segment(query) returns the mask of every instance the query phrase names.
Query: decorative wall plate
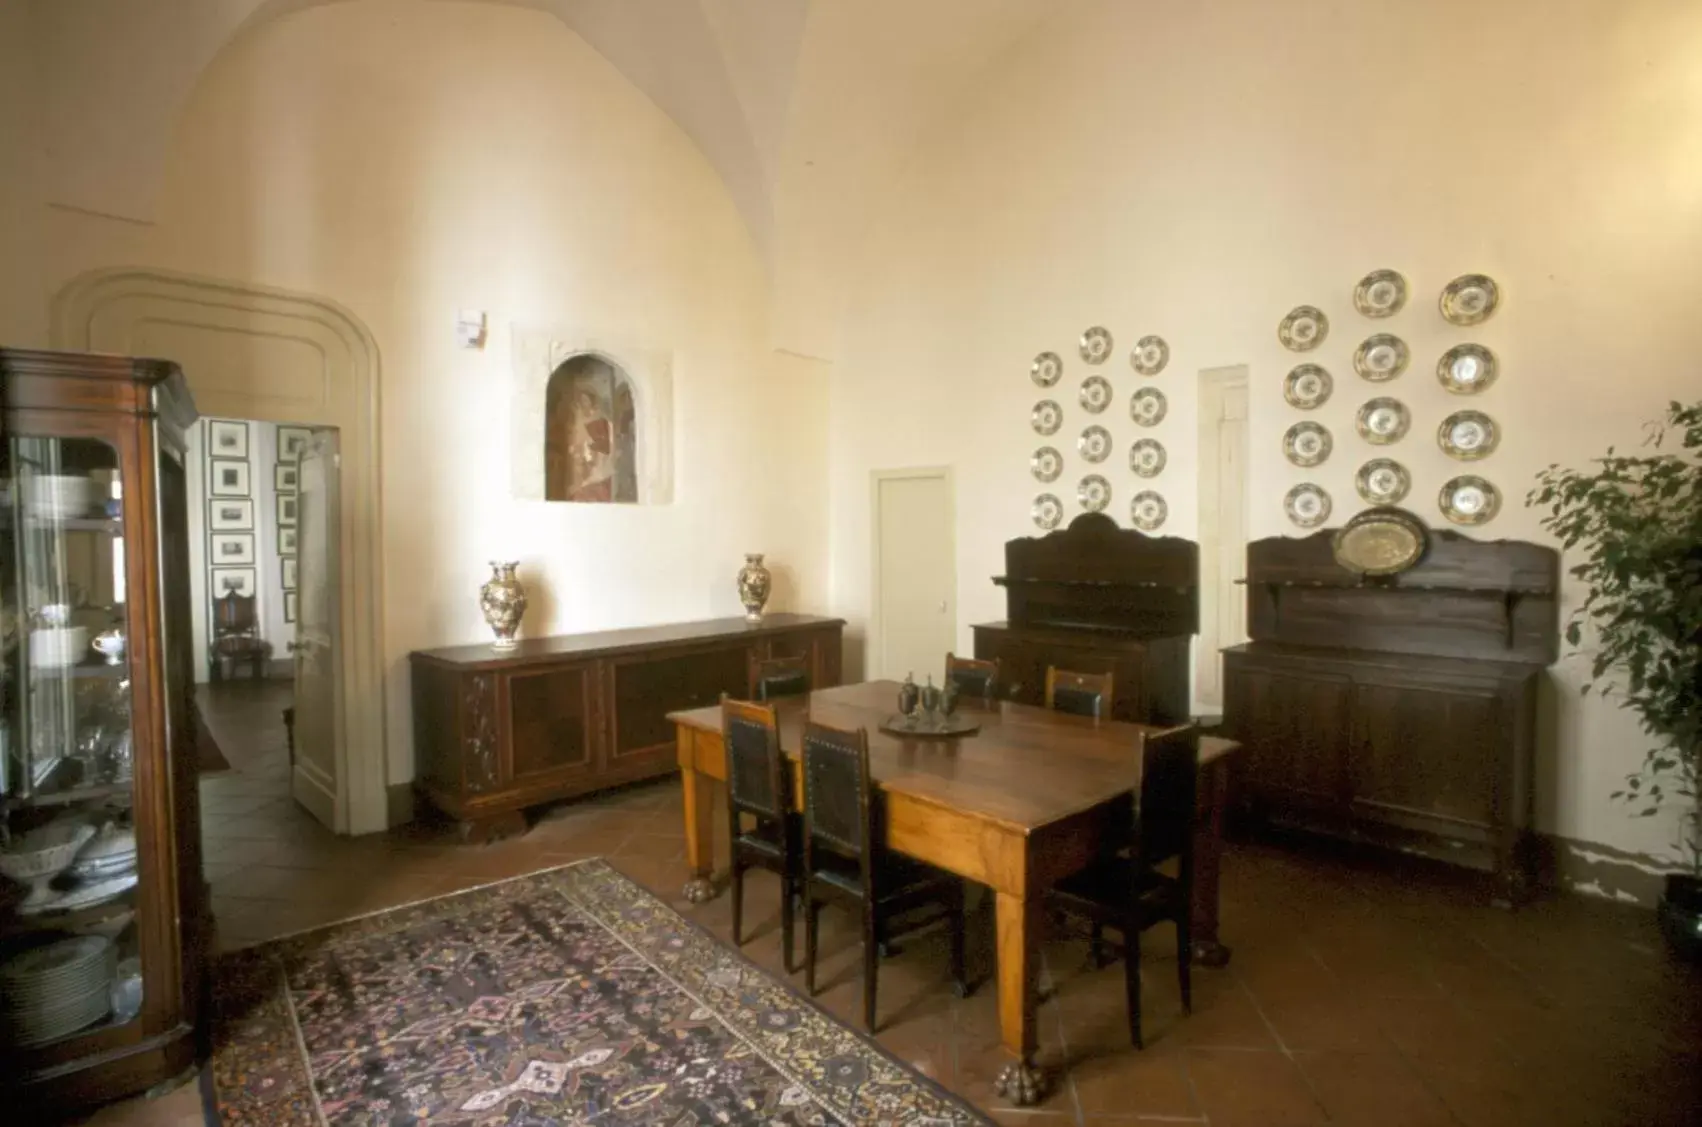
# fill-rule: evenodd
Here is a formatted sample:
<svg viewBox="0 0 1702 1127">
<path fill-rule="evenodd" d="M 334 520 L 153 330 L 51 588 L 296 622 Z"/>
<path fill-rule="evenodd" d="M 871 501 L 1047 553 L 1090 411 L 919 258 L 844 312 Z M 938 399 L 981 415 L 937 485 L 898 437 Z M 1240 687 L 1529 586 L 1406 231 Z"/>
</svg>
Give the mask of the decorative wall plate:
<svg viewBox="0 0 1702 1127">
<path fill-rule="evenodd" d="M 1042 387 L 1050 387 L 1057 383 L 1063 371 L 1062 359 L 1054 352 L 1046 351 L 1037 355 L 1031 364 L 1030 374 L 1034 383 Z"/>
<path fill-rule="evenodd" d="M 1492 418 L 1483 412 L 1472 410 L 1454 412 L 1442 421 L 1437 433 L 1438 446 L 1449 456 L 1462 461 L 1480 460 L 1494 451 L 1499 441 L 1498 427 Z"/>
<path fill-rule="evenodd" d="M 1422 521 L 1412 514 L 1394 507 L 1379 507 L 1362 512 L 1350 519 L 1333 537 L 1332 548 L 1337 563 L 1348 570 L 1365 575 L 1392 575 L 1408 570 L 1421 560 L 1428 546 L 1428 532 Z"/>
<path fill-rule="evenodd" d="M 1149 335 L 1140 338 L 1130 356 L 1131 367 L 1139 374 L 1145 376 L 1156 376 L 1164 369 L 1168 362 L 1169 352 L 1167 344 L 1160 336 Z"/>
<path fill-rule="evenodd" d="M 1084 460 L 1090 463 L 1101 463 L 1107 458 L 1113 447 L 1112 435 L 1102 426 L 1094 425 L 1084 429 L 1078 439 L 1077 448 Z"/>
<path fill-rule="evenodd" d="M 1500 509 L 1501 499 L 1498 489 L 1485 479 L 1474 475 L 1463 475 L 1451 479 L 1443 485 L 1439 497 L 1439 505 L 1445 517 L 1454 523 L 1462 525 L 1481 525 L 1494 518 Z"/>
<path fill-rule="evenodd" d="M 1357 472 L 1355 482 L 1357 491 L 1362 499 L 1374 505 L 1393 505 L 1405 498 L 1412 484 L 1410 474 L 1405 467 L 1393 459 L 1377 458 L 1365 462 Z"/>
<path fill-rule="evenodd" d="M 1084 331 L 1079 342 L 1079 351 L 1082 359 L 1091 364 L 1100 364 L 1110 357 L 1113 347 L 1113 338 L 1109 330 L 1099 325 Z"/>
<path fill-rule="evenodd" d="M 1055 494 L 1043 493 L 1036 497 L 1031 506 L 1031 516 L 1035 525 L 1044 530 L 1050 530 L 1056 528 L 1060 522 L 1063 514 L 1063 504 Z"/>
<path fill-rule="evenodd" d="M 1167 412 L 1167 400 L 1163 393 L 1156 388 L 1146 387 L 1135 392 L 1130 401 L 1130 414 L 1133 421 L 1142 426 L 1155 426 L 1163 420 Z"/>
<path fill-rule="evenodd" d="M 1405 405 L 1395 398 L 1379 397 L 1368 401 L 1361 406 L 1358 413 L 1356 423 L 1359 434 L 1368 442 L 1378 445 L 1388 445 L 1399 441 L 1408 431 L 1410 424 L 1410 413 Z"/>
<path fill-rule="evenodd" d="M 1113 399 L 1114 393 L 1112 386 L 1103 376 L 1089 376 L 1083 381 L 1079 394 L 1080 405 L 1089 413 L 1096 414 L 1103 412 Z"/>
<path fill-rule="evenodd" d="M 1153 478 L 1161 473 L 1167 463 L 1167 454 L 1162 444 L 1155 439 L 1145 438 L 1134 442 L 1130 448 L 1130 468 L 1137 475 L 1144 478 Z"/>
<path fill-rule="evenodd" d="M 1052 400 L 1042 400 L 1035 405 L 1031 412 L 1031 424 L 1034 431 L 1043 436 L 1055 434 L 1062 423 L 1062 411 L 1057 402 Z"/>
<path fill-rule="evenodd" d="M 1356 286 L 1353 293 L 1353 299 L 1356 310 L 1368 318 L 1383 318 L 1391 316 L 1404 307 L 1408 294 L 1407 283 L 1403 276 L 1394 270 L 1380 269 L 1367 274 Z"/>
<path fill-rule="evenodd" d="M 1107 479 L 1098 474 L 1090 474 L 1083 478 L 1078 486 L 1078 500 L 1082 508 L 1088 512 L 1100 512 L 1107 506 L 1111 498 L 1111 487 Z"/>
<path fill-rule="evenodd" d="M 1404 372 L 1408 364 L 1410 354 L 1407 345 L 1398 337 L 1391 334 L 1374 334 L 1360 344 L 1353 357 L 1353 365 L 1356 373 L 1364 379 L 1374 382 L 1384 382 L 1395 378 Z"/>
<path fill-rule="evenodd" d="M 1155 491 L 1146 490 L 1136 494 L 1131 500 L 1130 514 L 1131 522 L 1141 531 L 1152 531 L 1162 526 L 1167 518 L 1168 510 L 1167 505 L 1162 496 Z"/>
<path fill-rule="evenodd" d="M 1458 394 L 1475 394 L 1484 390 L 1494 382 L 1498 373 L 1498 362 L 1492 351 L 1482 345 L 1467 343 L 1450 348 L 1439 360 L 1436 371 L 1437 378 L 1448 391 Z"/>
<path fill-rule="evenodd" d="M 1291 370 L 1285 378 L 1283 390 L 1285 400 L 1292 406 L 1304 410 L 1312 410 L 1324 404 L 1330 397 L 1333 391 L 1333 380 L 1329 373 L 1319 365 L 1307 363 L 1298 366 Z"/>
<path fill-rule="evenodd" d="M 1060 475 L 1064 460 L 1058 450 L 1050 446 L 1043 446 L 1035 451 L 1030 460 L 1031 471 L 1036 480 L 1046 483 L 1056 480 Z"/>
<path fill-rule="evenodd" d="M 1444 319 L 1454 325 L 1469 326 L 1483 322 L 1495 312 L 1499 301 L 1498 285 L 1488 275 L 1468 274 L 1453 279 L 1443 290 L 1439 300 L 1439 308 Z"/>
<path fill-rule="evenodd" d="M 1303 305 L 1293 309 L 1281 321 L 1278 332 L 1279 340 L 1285 348 L 1297 352 L 1310 351 L 1323 342 L 1328 332 L 1328 320 L 1323 312 L 1314 307 Z"/>
<path fill-rule="evenodd" d="M 1332 507 L 1329 494 L 1318 485 L 1311 483 L 1303 483 L 1290 489 L 1284 499 L 1284 509 L 1293 524 L 1303 528 L 1314 528 L 1324 523 L 1328 518 Z"/>
<path fill-rule="evenodd" d="M 1333 444 L 1330 432 L 1323 425 L 1310 421 L 1304 421 L 1295 424 L 1288 429 L 1283 438 L 1283 452 L 1292 464 L 1303 467 L 1313 467 L 1325 461 L 1331 452 Z"/>
</svg>

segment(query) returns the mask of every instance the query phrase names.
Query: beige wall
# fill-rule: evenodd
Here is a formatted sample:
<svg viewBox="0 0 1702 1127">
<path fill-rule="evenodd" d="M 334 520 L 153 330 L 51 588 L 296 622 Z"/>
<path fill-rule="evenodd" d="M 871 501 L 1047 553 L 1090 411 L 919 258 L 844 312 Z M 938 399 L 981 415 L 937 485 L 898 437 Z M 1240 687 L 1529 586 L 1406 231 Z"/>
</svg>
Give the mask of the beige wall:
<svg viewBox="0 0 1702 1127">
<path fill-rule="evenodd" d="M 413 769 L 405 658 L 411 648 L 487 639 L 475 596 L 491 558 L 518 558 L 534 596 L 523 634 L 609 628 L 738 613 L 733 579 L 745 551 L 767 551 L 781 575 L 780 605 L 818 610 L 825 602 L 825 470 L 783 471 L 782 457 L 803 459 L 822 425 L 825 379 L 765 350 L 767 283 L 750 238 L 719 179 L 677 127 L 555 18 L 503 6 L 371 2 L 308 9 L 243 37 L 205 73 L 177 129 L 156 225 L 120 223 L 60 210 L 46 213 L 53 287 L 96 266 L 149 265 L 319 294 L 342 304 L 371 328 L 381 355 L 384 610 L 390 783 L 405 781 Z M 509 345 L 512 323 L 592 326 L 600 336 L 672 353 L 677 481 L 671 506 L 567 506 L 509 500 Z M 492 317 L 485 351 L 459 349 L 452 330 L 457 309 L 483 309 Z"/>
<path fill-rule="evenodd" d="M 38 111 L 31 23 L 25 0 L 0 0 L 0 343 L 15 345 L 40 344 L 46 327 L 46 309 L 42 294 L 38 252 L 40 157 L 37 129 Z"/>
<path fill-rule="evenodd" d="M 1095 4 L 1050 25 L 1013 52 L 960 118 L 925 142 L 869 244 L 872 266 L 854 302 L 832 391 L 831 509 L 835 607 L 861 626 L 868 615 L 869 470 L 950 462 L 958 485 L 960 644 L 969 645 L 969 623 L 1003 617 L 996 575 L 1005 539 L 1032 533 L 1029 408 L 1041 396 L 1025 374 L 1030 357 L 1048 347 L 1066 356 L 1063 495 L 1073 516 L 1073 483 L 1086 471 L 1072 445 L 1086 418 L 1073 399 L 1086 367 L 1074 357 L 1077 334 L 1096 323 L 1115 331 L 1117 405 L 1104 417 L 1119 443 L 1110 465 L 1114 515 L 1125 525 L 1131 493 L 1128 346 L 1143 333 L 1162 333 L 1173 352 L 1158 384 L 1170 398 L 1170 418 L 1155 432 L 1171 453 L 1158 485 L 1172 507 L 1166 533 L 1195 533 L 1195 388 L 1200 369 L 1244 363 L 1251 369 L 1251 535 L 1292 533 L 1279 505 L 1286 489 L 1309 476 L 1283 461 L 1280 434 L 1301 416 L 1281 401 L 1281 377 L 1297 359 L 1276 344 L 1277 321 L 1301 301 L 1324 307 L 1335 327 L 1315 357 L 1336 374 L 1336 397 L 1315 416 L 1333 430 L 1337 451 L 1313 476 L 1334 495 L 1338 518 L 1358 510 L 1352 471 L 1374 452 L 1353 433 L 1353 410 L 1374 391 L 1351 372 L 1353 346 L 1375 328 L 1396 331 L 1413 346 L 1412 370 L 1387 388 L 1413 409 L 1413 434 L 1391 451 L 1413 470 L 1412 508 L 1441 525 L 1435 498 L 1451 467 L 1432 439 L 1442 415 L 1461 406 L 1432 377 L 1436 356 L 1457 340 L 1480 338 L 1502 357 L 1502 380 L 1476 402 L 1504 425 L 1503 445 L 1480 469 L 1506 492 L 1509 506 L 1483 536 L 1537 537 L 1536 519 L 1519 504 L 1535 470 L 1552 460 L 1579 462 L 1613 443 L 1630 444 L 1670 397 L 1702 394 L 1702 320 L 1695 311 L 1702 228 L 1702 7 L 1686 0 L 1570 0 L 1564 3 L 1274 4 L 1261 0 L 1215 0 L 1191 5 Z M 1629 717 L 1575 692 L 1575 665 L 1562 667 L 1539 802 L 1543 829 L 1638 851 L 1663 848 L 1667 827 L 1633 820 L 1607 798 L 1643 748 Z M 1464 271 L 1488 271 L 1505 285 L 1503 309 L 1476 332 L 1446 327 L 1435 310 L 1440 286 Z M 1415 290 L 1407 311 L 1374 324 L 1352 313 L 1351 286 L 1374 267 L 1401 269 Z"/>
</svg>

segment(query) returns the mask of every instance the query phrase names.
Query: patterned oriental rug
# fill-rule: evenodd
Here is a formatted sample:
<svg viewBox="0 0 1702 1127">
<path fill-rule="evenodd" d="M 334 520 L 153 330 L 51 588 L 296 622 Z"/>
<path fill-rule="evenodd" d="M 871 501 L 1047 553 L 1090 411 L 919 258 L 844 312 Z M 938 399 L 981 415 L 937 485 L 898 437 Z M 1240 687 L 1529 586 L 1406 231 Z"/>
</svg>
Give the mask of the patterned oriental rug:
<svg viewBox="0 0 1702 1127">
<path fill-rule="evenodd" d="M 210 1121 L 228 1127 L 412 1124 L 525 1127 L 583 1124 L 731 1125 L 768 1124 L 939 1127 L 989 1121 L 716 940 L 604 863 L 592 860 L 341 923 L 224 956 L 216 973 L 213 1058 L 203 1075 Z"/>
</svg>

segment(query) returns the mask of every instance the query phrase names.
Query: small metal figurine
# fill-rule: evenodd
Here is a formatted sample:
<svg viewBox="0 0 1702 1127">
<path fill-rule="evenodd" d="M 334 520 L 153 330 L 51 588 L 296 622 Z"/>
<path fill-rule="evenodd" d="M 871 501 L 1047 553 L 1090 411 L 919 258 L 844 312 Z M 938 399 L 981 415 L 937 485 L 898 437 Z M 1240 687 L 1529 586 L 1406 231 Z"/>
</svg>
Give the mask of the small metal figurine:
<svg viewBox="0 0 1702 1127">
<path fill-rule="evenodd" d="M 898 710 L 901 715 L 912 717 L 916 711 L 920 700 L 920 691 L 913 679 L 913 674 L 908 673 L 898 694 Z"/>
</svg>

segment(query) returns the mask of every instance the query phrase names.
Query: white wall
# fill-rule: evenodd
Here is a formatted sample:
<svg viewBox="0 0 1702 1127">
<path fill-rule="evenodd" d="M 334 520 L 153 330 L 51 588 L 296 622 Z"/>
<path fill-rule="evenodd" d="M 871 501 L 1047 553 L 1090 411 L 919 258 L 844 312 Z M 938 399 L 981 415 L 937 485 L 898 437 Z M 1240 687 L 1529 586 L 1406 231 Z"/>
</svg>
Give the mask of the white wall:
<svg viewBox="0 0 1702 1127">
<path fill-rule="evenodd" d="M 46 311 L 39 265 L 39 219 L 40 160 L 38 130 L 38 105 L 32 25 L 26 0 L 0 0 L 0 345 L 28 345 L 40 343 L 46 327 Z"/>
<path fill-rule="evenodd" d="M 389 782 L 405 782 L 413 770 L 405 654 L 415 648 L 488 638 L 476 601 L 489 558 L 518 558 L 534 596 L 523 635 L 607 628 L 739 613 L 733 578 L 746 551 L 766 551 L 783 572 L 781 606 L 817 610 L 826 602 L 824 473 L 794 473 L 782 459 L 819 449 L 826 381 L 818 373 L 765 351 L 767 281 L 748 235 L 722 184 L 682 132 L 558 21 L 538 13 L 485 5 L 364 0 L 296 13 L 242 38 L 205 73 L 177 130 L 157 225 L 141 227 L 58 210 L 45 213 L 53 289 L 90 267 L 137 263 L 318 293 L 350 308 L 373 332 L 382 358 L 381 421 Z M 575 506 L 510 501 L 506 444 L 510 326 L 565 321 L 673 354 L 677 485 L 672 506 Z M 452 339 L 457 309 L 490 311 L 490 347 L 463 351 Z"/>
<path fill-rule="evenodd" d="M 924 144 L 869 243 L 873 268 L 856 297 L 832 391 L 831 503 L 835 609 L 862 625 L 868 617 L 869 470 L 946 462 L 957 470 L 961 646 L 971 623 L 1004 617 L 996 575 L 1005 539 L 1032 534 L 1029 408 L 1042 395 L 1026 376 L 1030 357 L 1048 347 L 1065 356 L 1062 494 L 1074 515 L 1073 484 L 1086 471 L 1072 444 L 1086 420 L 1073 395 L 1087 370 L 1074 353 L 1078 333 L 1096 323 L 1114 330 L 1116 406 L 1102 418 L 1119 441 L 1108 471 L 1121 524 L 1137 480 L 1127 468 L 1128 396 L 1141 381 L 1127 366 L 1128 347 L 1145 332 L 1166 336 L 1173 358 L 1156 383 L 1170 398 L 1170 418 L 1156 431 L 1171 459 L 1157 485 L 1171 505 L 1167 533 L 1195 533 L 1195 384 L 1202 368 L 1245 363 L 1251 368 L 1251 536 L 1293 533 L 1279 506 L 1286 489 L 1311 476 L 1333 493 L 1338 520 L 1360 509 L 1351 474 L 1376 452 L 1353 433 L 1353 410 L 1374 393 L 1398 394 L 1414 411 L 1413 433 L 1390 452 L 1414 472 L 1409 506 L 1440 526 L 1435 497 L 1451 467 L 1432 439 L 1443 413 L 1467 405 L 1487 409 L 1505 428 L 1501 448 L 1478 468 L 1506 492 L 1509 507 L 1482 537 L 1538 538 L 1536 518 L 1519 504 L 1537 469 L 1553 460 L 1578 463 L 1613 443 L 1632 444 L 1669 398 L 1702 394 L 1702 321 L 1694 313 L 1702 239 L 1702 5 L 1682 0 L 1501 5 L 1462 0 L 1396 5 L 1211 0 L 1190 5 L 1084 4 L 1020 45 L 956 120 Z M 1666 845 L 1666 826 L 1634 820 L 1607 797 L 1644 748 L 1628 716 L 1576 693 L 1577 665 L 1557 668 L 1558 734 L 1538 794 L 1541 827 L 1570 837 L 1652 852 Z M 1337 452 L 1310 475 L 1285 463 L 1281 432 L 1302 416 L 1281 401 L 1281 377 L 1298 359 L 1276 343 L 1277 321 L 1299 302 L 1321 305 L 1335 326 L 1315 358 L 1335 373 L 1336 397 L 1314 416 L 1333 430 Z M 1472 404 L 1447 396 L 1431 374 L 1440 351 L 1463 339 L 1481 339 L 1502 357 L 1502 380 Z M 1505 286 L 1502 311 L 1476 331 L 1449 328 L 1435 311 L 1440 286 L 1465 271 L 1487 271 Z M 1408 375 L 1375 391 L 1351 373 L 1353 346 L 1380 328 L 1404 335 L 1415 354 Z M 1349 300 L 1354 281 L 1377 266 L 1402 270 L 1415 290 L 1407 310 L 1387 323 L 1357 317 Z"/>
</svg>

